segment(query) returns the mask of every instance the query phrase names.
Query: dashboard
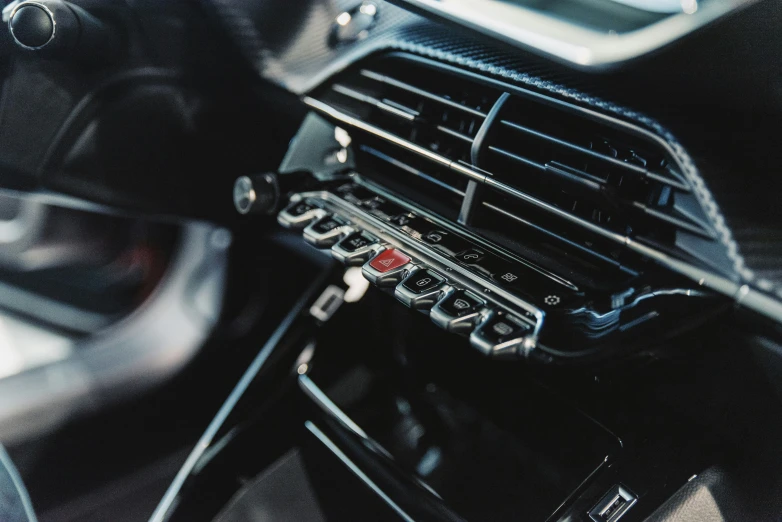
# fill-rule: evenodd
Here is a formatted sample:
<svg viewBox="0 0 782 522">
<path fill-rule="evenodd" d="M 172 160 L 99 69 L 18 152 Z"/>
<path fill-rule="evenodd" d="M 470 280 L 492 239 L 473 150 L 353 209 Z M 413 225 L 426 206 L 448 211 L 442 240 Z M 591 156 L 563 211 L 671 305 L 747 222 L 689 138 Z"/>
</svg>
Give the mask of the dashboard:
<svg viewBox="0 0 782 522">
<path fill-rule="evenodd" d="M 310 0 L 299 2 L 208 0 L 205 5 L 265 95 L 298 107 L 296 129 L 275 172 L 239 175 L 234 186 L 234 207 L 251 222 L 253 212 L 273 217 L 290 241 L 335 268 L 331 283 L 291 313 L 273 343 L 265 345 L 199 447 L 210 447 L 220 430 L 228 432 L 219 471 L 185 473 L 197 489 L 243 481 L 244 457 L 258 452 L 257 437 L 282 430 L 263 451 L 260 483 L 276 484 L 274 457 L 301 460 L 318 498 L 336 520 L 356 518 L 356 510 L 379 499 L 390 520 L 518 520 L 520 512 L 538 520 L 604 522 L 676 519 L 681 511 L 706 519 L 772 519 L 777 499 L 755 504 L 740 492 L 721 490 L 735 462 L 757 464 L 754 446 L 766 448 L 767 413 L 779 392 L 776 342 L 782 311 L 779 182 L 773 174 L 782 160 L 777 144 L 782 85 L 773 59 L 782 47 L 779 6 L 763 1 L 640 2 L 634 1 Z M 780 481 L 770 465 L 743 470 L 770 491 Z M 283 368 L 267 385 L 258 377 L 276 349 Z M 231 424 L 226 417 L 262 410 L 275 429 L 251 416 Z M 247 383 L 280 393 L 286 399 L 268 402 Z M 177 501 L 175 487 L 157 512 L 159 521 Z M 197 501 L 177 511 L 181 521 L 199 510 Z M 719 504 L 691 502 L 704 491 Z"/>
<path fill-rule="evenodd" d="M 693 96 L 710 78 L 684 86 L 674 99 L 654 88 L 635 91 L 619 88 L 647 78 L 636 69 L 655 72 L 654 57 L 635 65 L 625 76 L 608 75 L 614 85 L 605 86 L 605 78 L 561 70 L 557 66 L 480 39 L 473 34 L 429 20 L 386 2 L 373 2 L 371 21 L 347 41 L 333 40 L 338 17 L 354 20 L 369 3 L 341 2 L 308 2 L 290 26 L 297 37 L 288 32 L 284 42 L 250 37 L 249 25 L 264 29 L 261 14 L 273 18 L 272 2 L 267 11 L 224 19 L 230 33 L 261 76 L 302 97 L 314 111 L 351 131 L 373 135 L 371 139 L 398 143 L 410 129 L 383 128 L 371 118 L 409 118 L 413 113 L 382 102 L 386 94 L 399 96 L 400 86 L 450 99 L 461 94 L 491 99 L 477 112 L 482 120 L 492 108 L 491 103 L 507 93 L 511 98 L 505 112 L 525 111 L 524 103 L 534 105 L 551 129 L 533 129 L 509 118 L 495 126 L 526 134 L 531 147 L 541 146 L 533 140 L 548 139 L 550 145 L 561 141 L 566 150 L 542 153 L 551 154 L 538 162 L 558 183 L 571 184 L 562 191 L 577 192 L 593 181 L 588 175 L 578 183 L 551 164 L 564 164 L 555 156 L 595 146 L 594 138 L 610 133 L 629 144 L 623 152 L 609 144 L 603 154 L 632 169 L 637 162 L 664 161 L 667 165 L 656 173 L 642 165 L 651 192 L 653 183 L 667 183 L 676 195 L 676 202 L 653 203 L 651 193 L 630 195 L 625 202 L 608 202 L 615 207 L 627 204 L 649 217 L 657 218 L 662 231 L 638 230 L 638 223 L 613 224 L 609 230 L 583 223 L 588 229 L 684 276 L 698 287 L 728 297 L 773 320 L 782 319 L 782 311 L 772 274 L 760 268 L 765 263 L 753 255 L 742 256 L 743 235 L 761 224 L 762 216 L 754 216 L 750 199 L 758 194 L 750 187 L 746 199 L 723 188 L 732 175 L 727 163 L 760 173 L 767 158 L 744 158 L 738 149 L 704 153 L 704 140 L 712 150 L 722 140 L 711 116 L 705 116 L 697 105 L 682 107 L 682 99 Z M 507 164 L 477 165 L 461 153 L 432 155 L 439 143 L 419 145 L 406 140 L 401 153 L 424 156 L 438 168 L 450 164 L 450 172 L 473 186 L 487 185 L 507 196 L 521 188 L 506 181 L 509 175 L 490 170 L 513 168 Z M 442 79 L 461 78 L 457 94 L 427 91 L 427 84 L 438 85 L 441 79 L 431 73 L 416 84 L 383 72 L 387 67 L 395 72 L 404 67 L 385 57 L 398 51 L 409 64 L 425 64 L 422 70 L 440 70 Z M 552 201 L 560 196 L 551 193 L 549 199 L 536 197 L 535 189 L 523 187 L 520 192 L 562 217 L 576 201 Z M 585 120 L 597 121 L 583 136 L 563 137 L 555 133 L 572 122 L 576 112 Z M 649 142 L 654 158 L 630 158 L 637 140 Z M 488 148 L 520 156 L 522 164 L 529 157 L 490 143 Z M 654 244 L 650 236 L 670 233 L 673 226 L 675 236 Z M 686 74 L 668 59 L 670 78 Z M 723 117 L 720 129 L 734 128 L 740 123 Z M 730 3 L 705 2 L 701 14 L 717 3 L 727 12 Z M 693 52 L 693 60 L 700 56 L 686 44 L 676 52 Z M 243 19 L 244 34 L 230 26 Z M 457 102 L 472 110 L 472 100 Z M 546 106 L 557 106 L 560 113 L 548 112 Z M 770 257 L 778 245 L 766 245 Z M 508 135 L 496 139 L 510 141 L 516 137 Z M 710 140 L 696 139 L 704 131 Z M 747 236 L 747 248 L 757 248 Z M 603 188 L 601 197 L 614 198 Z M 730 111 L 740 110 L 743 98 Z M 758 139 L 763 139 L 762 127 L 757 128 Z M 425 115 L 431 119 L 451 114 Z M 728 31 L 741 24 L 734 20 Z M 712 57 L 712 68 L 721 57 Z M 635 107 L 654 110 L 649 114 Z"/>
<path fill-rule="evenodd" d="M 736 303 L 775 322 L 782 319 L 782 305 L 772 273 L 756 269 L 776 254 L 777 245 L 767 243 L 762 255 L 742 256 L 743 234 L 754 227 L 751 205 L 723 192 L 727 178 L 734 176 L 714 154 L 704 154 L 702 139 L 691 149 L 686 146 L 713 120 L 692 121 L 702 115 L 697 105 L 685 108 L 680 102 L 701 86 L 691 85 L 674 100 L 652 88 L 610 96 L 655 69 L 654 57 L 630 65 L 630 71 L 599 76 L 562 70 L 558 65 L 480 38 L 463 29 L 420 16 L 433 11 L 453 22 L 478 19 L 455 14 L 478 5 L 474 2 L 403 2 L 413 13 L 389 2 L 307 2 L 298 15 L 289 14 L 292 32 L 269 28 L 263 18 L 280 19 L 273 3 L 259 4 L 243 18 L 236 15 L 238 3 L 223 17 L 226 27 L 259 75 L 300 96 L 312 112 L 334 128 L 304 125 L 294 142 L 323 144 L 323 155 L 343 149 L 345 158 L 316 162 L 311 150 L 301 154 L 293 146 L 281 171 L 306 168 L 327 181 L 340 169 L 357 185 L 330 186 L 315 196 L 300 193 L 293 199 L 314 207 L 306 216 L 332 215 L 333 204 L 352 206 L 341 214 L 329 242 L 314 241 L 312 225 L 304 232 L 312 243 L 328 248 L 359 229 L 380 239 L 367 252 L 377 253 L 399 237 L 418 242 L 406 255 L 413 259 L 445 256 L 467 272 L 459 284 L 479 283 L 473 290 L 488 298 L 487 306 L 511 301 L 514 321 L 532 318 L 526 347 L 539 344 L 549 356 L 593 353 L 647 338 L 645 331 L 677 332 L 683 324 L 693 326 Z M 631 10 L 646 13 L 650 27 L 688 16 L 691 31 L 748 7 L 745 3 L 711 2 L 662 13 L 605 1 L 567 10 L 576 18 L 595 19 L 609 7 L 616 19 L 627 19 Z M 487 18 L 499 10 L 529 9 L 524 3 L 482 2 Z M 427 234 L 446 235 L 454 245 L 427 243 Z M 701 52 L 702 43 L 686 43 L 674 52 Z M 514 42 L 546 56 L 550 51 L 524 42 Z M 347 146 L 335 142 L 334 132 L 346 134 Z M 226 4 L 215 2 L 215 12 L 226 14 Z M 622 34 L 642 34 L 646 29 L 632 28 Z M 284 214 L 279 220 L 292 226 L 293 218 Z M 659 42 L 634 58 L 664 46 Z M 634 104 L 653 110 L 652 115 L 635 109 Z M 609 37 L 617 31 L 591 29 Z M 683 72 L 673 66 L 668 79 Z M 397 283 L 412 270 L 401 271 Z M 736 126 L 727 117 L 721 125 Z M 747 159 L 735 156 L 731 165 Z"/>
<path fill-rule="evenodd" d="M 125 320 L 106 339 L 141 339 L 143 362 L 170 361 L 163 373 L 120 350 L 129 372 L 99 381 L 107 399 L 151 393 L 136 415 L 179 418 L 160 411 L 150 383 L 165 372 L 168 393 L 200 414 L 224 400 L 159 502 L 151 521 L 242 520 L 261 512 L 274 520 L 374 520 L 604 522 L 781 519 L 782 411 L 782 188 L 779 122 L 782 115 L 782 7 L 772 0 L 223 0 L 179 1 L 38 0 L 6 3 L 7 38 L 0 41 L 5 71 L 2 105 L 3 190 L 23 191 L 37 202 L 98 213 L 166 222 L 159 240 L 184 245 L 170 266 L 189 266 L 185 280 L 161 275 L 161 284 L 186 289 L 187 317 L 204 316 L 193 336 L 150 306 L 154 337 L 132 333 L 139 323 Z M 79 221 L 53 219 L 57 229 L 95 235 Z M 197 235 L 174 236 L 171 226 L 193 221 Z M 168 294 L 144 287 L 152 305 Z M 86 335 L 69 319 L 56 325 Z"/>
</svg>

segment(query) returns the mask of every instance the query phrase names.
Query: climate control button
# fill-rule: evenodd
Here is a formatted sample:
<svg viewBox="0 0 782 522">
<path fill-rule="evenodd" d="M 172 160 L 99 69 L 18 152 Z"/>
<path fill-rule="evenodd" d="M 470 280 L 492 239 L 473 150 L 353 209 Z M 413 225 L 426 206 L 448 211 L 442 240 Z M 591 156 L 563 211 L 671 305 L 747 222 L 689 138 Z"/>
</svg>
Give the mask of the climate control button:
<svg viewBox="0 0 782 522">
<path fill-rule="evenodd" d="M 346 220 L 334 214 L 321 217 L 309 225 L 305 228 L 303 234 L 305 241 L 319 248 L 329 248 L 339 241 L 342 236 L 350 231 Z"/>
<path fill-rule="evenodd" d="M 486 311 L 486 302 L 478 296 L 466 290 L 455 290 L 444 297 L 432 308 L 430 316 L 435 324 L 448 331 L 458 333 L 469 333 L 483 317 Z"/>
<path fill-rule="evenodd" d="M 342 239 L 332 247 L 331 251 L 334 258 L 349 266 L 361 266 L 375 254 L 379 244 L 379 240 L 375 237 L 363 231 L 357 231 L 350 234 Z"/>
<path fill-rule="evenodd" d="M 310 201 L 306 200 L 302 200 L 293 202 L 280 212 L 277 219 L 278 223 L 284 227 L 296 229 L 303 228 L 316 219 L 326 214 L 324 210 Z"/>
<path fill-rule="evenodd" d="M 502 311 L 495 311 L 483 322 L 473 332 L 470 336 L 470 342 L 472 346 L 487 355 L 498 356 L 516 356 L 526 336 L 532 332 L 533 328 L 531 324 L 519 318 Z"/>
</svg>

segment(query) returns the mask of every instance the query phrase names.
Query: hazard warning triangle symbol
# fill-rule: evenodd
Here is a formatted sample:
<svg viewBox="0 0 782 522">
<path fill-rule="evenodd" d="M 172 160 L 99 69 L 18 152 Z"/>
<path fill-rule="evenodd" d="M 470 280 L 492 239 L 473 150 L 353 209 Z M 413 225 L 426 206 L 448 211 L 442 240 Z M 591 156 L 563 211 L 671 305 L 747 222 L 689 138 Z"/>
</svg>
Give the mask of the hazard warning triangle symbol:
<svg viewBox="0 0 782 522">
<path fill-rule="evenodd" d="M 379 263 L 386 267 L 388 267 L 393 263 L 393 259 L 386 259 L 384 260 L 380 260 Z"/>
</svg>

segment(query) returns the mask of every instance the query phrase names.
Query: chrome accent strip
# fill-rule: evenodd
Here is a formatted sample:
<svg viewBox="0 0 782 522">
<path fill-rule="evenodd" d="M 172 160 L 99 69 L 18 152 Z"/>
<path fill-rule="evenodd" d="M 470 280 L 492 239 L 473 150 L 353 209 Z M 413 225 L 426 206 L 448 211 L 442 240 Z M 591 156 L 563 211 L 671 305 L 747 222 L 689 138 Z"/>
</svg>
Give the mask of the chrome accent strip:
<svg viewBox="0 0 782 522">
<path fill-rule="evenodd" d="M 369 440 L 368 435 L 329 398 L 306 374 L 298 376 L 299 386 L 305 393 L 310 398 L 315 402 L 317 406 L 330 416 L 338 421 L 347 429 L 362 439 Z"/>
<path fill-rule="evenodd" d="M 308 303 L 313 299 L 317 291 L 321 289 L 329 275 L 329 270 L 325 270 L 302 295 L 283 319 L 248 367 L 196 444 L 177 474 L 150 518 L 149 522 L 165 522 L 170 515 L 169 510 L 173 507 L 181 489 L 204 453 L 212 444 L 216 436 L 226 420 L 286 333 L 287 333 L 295 321 L 307 307 Z"/>
<path fill-rule="evenodd" d="M 357 477 L 363 482 L 390 507 L 406 522 L 415 522 L 415 520 L 411 517 L 373 482 L 361 469 L 340 450 L 338 446 L 327 437 L 315 424 L 310 421 L 305 421 L 305 428 L 309 431 L 322 443 Z"/>
</svg>

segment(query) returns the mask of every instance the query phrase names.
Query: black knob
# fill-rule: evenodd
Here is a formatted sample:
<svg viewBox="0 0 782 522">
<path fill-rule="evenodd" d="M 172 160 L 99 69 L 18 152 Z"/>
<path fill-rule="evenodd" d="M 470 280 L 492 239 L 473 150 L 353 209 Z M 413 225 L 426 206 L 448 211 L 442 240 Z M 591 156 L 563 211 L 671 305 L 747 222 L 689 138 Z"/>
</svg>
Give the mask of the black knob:
<svg viewBox="0 0 782 522">
<path fill-rule="evenodd" d="M 241 214 L 271 214 L 277 211 L 282 203 L 287 201 L 285 197 L 289 192 L 313 190 L 320 187 L 320 183 L 309 171 L 296 171 L 282 174 L 268 173 L 249 176 L 242 176 L 236 179 L 233 190 L 233 201 L 235 209 Z"/>
<path fill-rule="evenodd" d="M 111 28 L 82 8 L 62 0 L 32 0 L 22 2 L 13 9 L 8 21 L 9 30 L 17 46 L 26 51 L 35 51 L 37 56 L 50 59 L 63 59 L 92 64 L 106 63 L 115 57 L 118 46 L 118 35 Z"/>
<path fill-rule="evenodd" d="M 234 182 L 233 199 L 235 209 L 241 214 L 268 214 L 274 211 L 279 195 L 279 189 L 275 174 L 266 174 L 251 176 L 241 176 Z"/>
<path fill-rule="evenodd" d="M 19 6 L 14 12 L 9 21 L 9 27 L 12 35 L 17 44 L 28 49 L 40 49 L 49 43 L 55 35 L 55 25 L 54 16 L 52 12 L 42 4 L 37 4 L 27 3 Z"/>
</svg>

